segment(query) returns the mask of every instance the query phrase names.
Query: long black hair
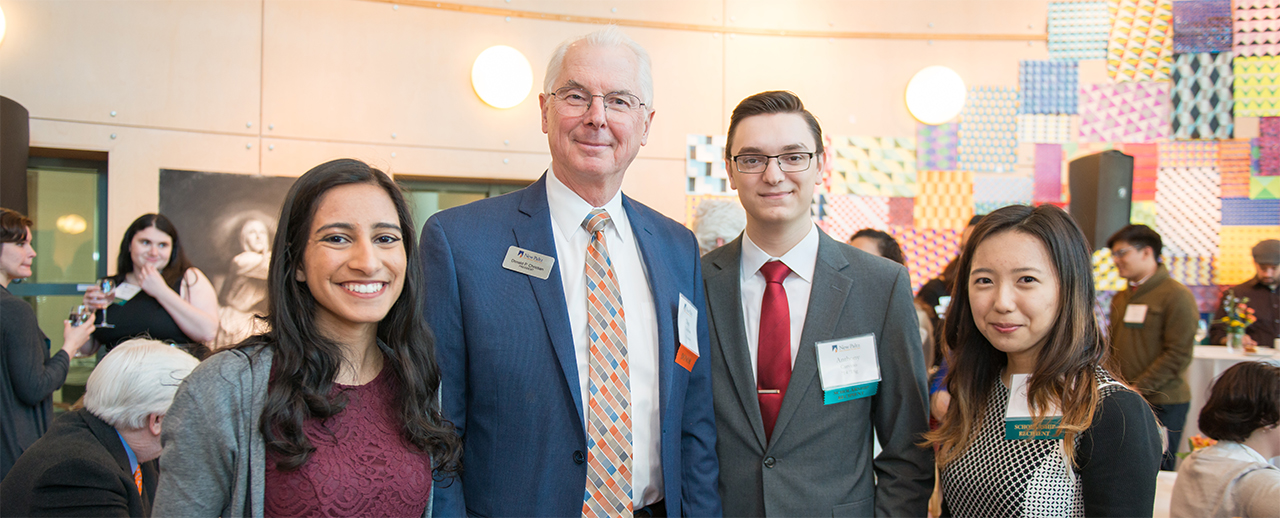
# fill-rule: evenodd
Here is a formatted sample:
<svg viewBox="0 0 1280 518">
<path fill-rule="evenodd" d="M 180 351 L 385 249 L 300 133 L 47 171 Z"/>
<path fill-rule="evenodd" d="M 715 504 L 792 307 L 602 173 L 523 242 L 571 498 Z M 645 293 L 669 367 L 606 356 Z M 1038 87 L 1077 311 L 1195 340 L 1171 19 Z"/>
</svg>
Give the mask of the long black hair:
<svg viewBox="0 0 1280 518">
<path fill-rule="evenodd" d="M 401 190 L 385 173 L 355 159 L 338 159 L 316 166 L 299 178 L 291 188 L 283 205 L 269 266 L 267 332 L 245 340 L 238 347 L 265 345 L 273 350 L 272 371 L 260 425 L 268 451 L 278 455 L 277 469 L 293 471 L 305 463 L 315 448 L 304 433 L 304 423 L 309 419 L 323 419 L 341 412 L 347 402 L 343 396 L 333 394 L 334 381 L 342 362 L 341 346 L 319 332 L 314 320 L 318 306 L 306 283 L 295 280 L 295 272 L 301 270 L 313 219 L 321 197 L 332 188 L 352 184 L 370 184 L 382 188 L 394 203 L 402 231 L 407 264 L 404 285 L 399 297 L 377 328 L 378 345 L 398 387 L 396 402 L 402 422 L 401 434 L 411 445 L 430 455 L 438 473 L 449 476 L 457 473 L 462 445 L 451 423 L 443 419 L 437 398 L 441 375 L 435 359 L 434 338 L 418 312 L 424 289 L 424 276 L 418 264 L 413 219 Z"/>
<path fill-rule="evenodd" d="M 135 266 L 132 259 L 131 244 L 134 237 L 140 231 L 153 227 L 169 236 L 172 241 L 169 261 L 160 272 L 166 283 L 171 286 L 176 286 L 187 270 L 194 267 L 185 254 L 176 228 L 168 218 L 158 213 L 149 213 L 135 219 L 127 229 L 121 242 L 117 260 L 117 273 L 113 278 L 117 283 L 122 282 L 127 274 L 133 272 Z"/>
</svg>

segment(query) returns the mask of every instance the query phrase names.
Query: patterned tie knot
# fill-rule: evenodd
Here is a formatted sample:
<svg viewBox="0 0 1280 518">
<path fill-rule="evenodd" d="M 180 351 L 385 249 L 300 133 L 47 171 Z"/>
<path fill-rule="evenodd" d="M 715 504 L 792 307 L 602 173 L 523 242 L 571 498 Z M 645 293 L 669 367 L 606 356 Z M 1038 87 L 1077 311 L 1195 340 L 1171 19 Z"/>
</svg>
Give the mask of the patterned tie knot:
<svg viewBox="0 0 1280 518">
<path fill-rule="evenodd" d="M 760 269 L 765 278 L 767 283 L 781 283 L 791 271 L 782 261 L 770 261 L 762 265 Z"/>
<path fill-rule="evenodd" d="M 603 209 L 593 209 L 583 221 L 582 227 L 592 234 L 603 231 L 606 225 L 610 220 L 609 214 Z"/>
</svg>

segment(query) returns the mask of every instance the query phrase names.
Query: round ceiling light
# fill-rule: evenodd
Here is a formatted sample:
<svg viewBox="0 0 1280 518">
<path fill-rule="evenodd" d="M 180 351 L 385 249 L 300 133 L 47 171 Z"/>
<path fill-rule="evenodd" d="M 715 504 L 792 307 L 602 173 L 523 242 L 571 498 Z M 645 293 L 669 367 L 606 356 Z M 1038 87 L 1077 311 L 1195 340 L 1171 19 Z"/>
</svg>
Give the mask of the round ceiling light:
<svg viewBox="0 0 1280 518">
<path fill-rule="evenodd" d="M 486 103 L 496 108 L 504 109 L 513 107 L 521 103 L 528 95 L 532 87 L 532 70 L 528 61 L 518 50 L 508 46 L 499 45 L 491 47 L 480 53 L 474 63 L 472 70 L 472 85 L 478 96 Z"/>
<path fill-rule="evenodd" d="M 944 66 L 929 66 L 916 73 L 907 86 L 905 96 L 908 109 L 915 118 L 924 124 L 937 125 L 952 120 L 960 113 L 964 105 L 967 91 L 964 82 L 956 72 Z"/>
</svg>

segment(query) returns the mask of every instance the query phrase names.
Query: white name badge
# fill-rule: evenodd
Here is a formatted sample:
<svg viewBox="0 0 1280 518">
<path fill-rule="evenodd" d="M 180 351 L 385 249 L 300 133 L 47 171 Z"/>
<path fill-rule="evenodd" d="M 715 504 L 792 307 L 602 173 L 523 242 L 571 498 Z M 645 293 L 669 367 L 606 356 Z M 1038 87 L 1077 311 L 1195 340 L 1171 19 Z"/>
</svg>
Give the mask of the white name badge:
<svg viewBox="0 0 1280 518">
<path fill-rule="evenodd" d="M 680 344 L 686 347 L 696 356 L 700 356 L 699 347 L 697 340 L 697 309 L 682 292 L 679 297 L 678 322 L 678 331 Z"/>
<path fill-rule="evenodd" d="M 874 333 L 860 336 L 815 343 L 820 379 L 824 393 L 824 405 L 875 395 L 880 378 Z"/>
<path fill-rule="evenodd" d="M 1061 421 L 1061 412 L 1056 408 L 1050 408 L 1039 427 L 1033 426 L 1033 418 L 1028 400 L 1029 396 L 1029 390 L 1028 386 L 1029 374 L 1013 374 L 1010 381 L 1011 385 L 1005 418 L 1005 440 L 1054 440 L 1061 439 L 1065 436 L 1058 426 Z"/>
<path fill-rule="evenodd" d="M 502 266 L 507 269 L 545 280 L 549 277 L 555 261 L 554 257 L 519 248 L 515 246 L 510 246 L 503 262 Z"/>
<path fill-rule="evenodd" d="M 1135 324 L 1141 326 L 1144 322 L 1148 307 L 1146 304 L 1127 304 L 1123 319 L 1124 324 Z"/>
<path fill-rule="evenodd" d="M 128 283 L 120 283 L 113 291 L 115 298 L 114 304 L 122 305 L 130 300 L 143 290 L 139 286 Z"/>
</svg>

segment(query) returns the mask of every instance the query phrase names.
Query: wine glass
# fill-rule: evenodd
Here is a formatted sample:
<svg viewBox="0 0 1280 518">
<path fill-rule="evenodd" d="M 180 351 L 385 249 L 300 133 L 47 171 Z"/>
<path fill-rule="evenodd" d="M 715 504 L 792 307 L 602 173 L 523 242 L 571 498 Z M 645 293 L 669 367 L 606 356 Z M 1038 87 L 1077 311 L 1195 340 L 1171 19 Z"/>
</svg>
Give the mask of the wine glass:
<svg viewBox="0 0 1280 518">
<path fill-rule="evenodd" d="M 102 292 L 104 296 L 111 296 L 116 286 L 116 282 L 111 278 L 103 278 L 98 280 L 97 285 Z M 100 328 L 114 328 L 115 326 L 107 322 L 107 308 L 111 305 L 109 304 L 102 309 L 103 314 L 101 322 L 96 326 Z"/>
<path fill-rule="evenodd" d="M 93 310 L 87 306 L 82 304 L 73 308 L 69 316 L 69 319 L 73 327 L 77 327 L 89 321 L 93 316 Z"/>
</svg>

